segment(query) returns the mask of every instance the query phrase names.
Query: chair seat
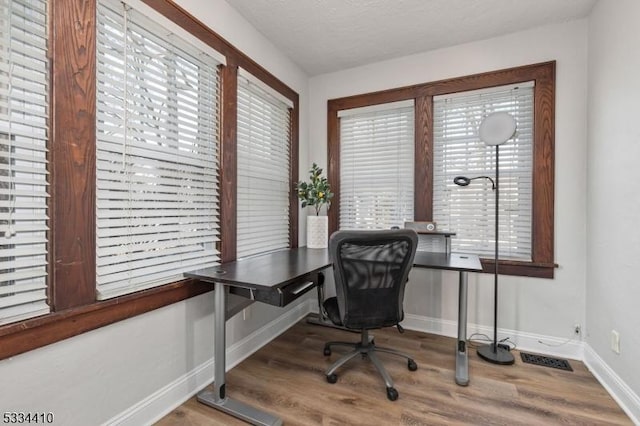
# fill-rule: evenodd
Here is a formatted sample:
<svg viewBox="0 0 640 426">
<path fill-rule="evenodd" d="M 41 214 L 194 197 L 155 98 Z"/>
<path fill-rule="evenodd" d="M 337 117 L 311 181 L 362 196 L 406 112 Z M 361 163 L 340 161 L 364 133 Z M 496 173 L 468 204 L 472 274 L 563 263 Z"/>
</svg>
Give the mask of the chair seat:
<svg viewBox="0 0 640 426">
<path fill-rule="evenodd" d="M 373 329 L 379 329 L 385 327 L 399 326 L 399 323 L 394 320 L 383 321 L 375 319 L 375 316 L 371 315 L 374 319 L 370 324 L 362 324 L 362 326 L 357 328 L 346 326 L 342 321 L 339 310 L 337 297 L 332 297 L 327 299 L 323 302 L 323 306 L 328 318 L 334 325 L 354 330 Z M 405 317 L 403 311 L 401 314 L 401 319 Z M 383 312 L 383 309 L 379 310 Z"/>
<path fill-rule="evenodd" d="M 324 309 L 332 323 L 339 326 L 343 326 L 340 315 L 338 306 L 338 302 L 337 297 L 332 297 L 325 300 L 323 304 Z"/>
</svg>

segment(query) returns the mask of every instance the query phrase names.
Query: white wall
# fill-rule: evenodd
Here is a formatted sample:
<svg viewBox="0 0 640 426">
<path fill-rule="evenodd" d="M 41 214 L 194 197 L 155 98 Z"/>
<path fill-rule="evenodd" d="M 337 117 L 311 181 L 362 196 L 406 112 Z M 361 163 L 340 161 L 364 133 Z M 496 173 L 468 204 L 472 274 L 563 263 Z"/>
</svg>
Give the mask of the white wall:
<svg viewBox="0 0 640 426">
<path fill-rule="evenodd" d="M 553 280 L 503 276 L 500 282 L 499 327 L 525 333 L 563 338 L 572 336 L 574 323 L 585 324 L 585 250 L 586 162 L 587 20 L 579 20 L 521 32 L 510 35 L 382 62 L 311 78 L 309 85 L 310 107 L 310 159 L 326 167 L 327 161 L 326 132 L 327 100 L 340 97 L 552 60 L 557 60 L 556 137 L 555 260 L 560 265 Z M 405 301 L 405 309 L 408 314 L 437 319 L 440 324 L 455 321 L 457 313 L 457 274 L 450 272 L 429 272 L 413 270 Z M 487 326 L 493 325 L 493 279 L 489 274 L 470 274 L 469 322 Z"/>
<path fill-rule="evenodd" d="M 124 412 L 144 407 L 150 395 L 166 392 L 170 396 L 166 409 L 177 402 L 174 391 L 188 391 L 199 385 L 203 375 L 212 377 L 211 360 L 213 356 L 213 297 L 209 294 L 169 306 L 23 354 L 0 361 L 0 410 L 5 411 L 50 411 L 54 413 L 56 424 L 85 426 L 101 424 Z M 300 94 L 301 162 L 302 171 L 307 168 L 307 148 L 305 144 L 308 125 L 307 118 L 307 76 L 222 0 L 181 0 L 176 2 L 213 29 Z M 252 305 L 250 318 L 243 322 L 241 314 L 229 322 L 227 328 L 230 345 L 286 312 L 296 309 L 293 305 L 287 311 L 265 305 Z M 204 365 L 201 375 L 186 376 Z M 174 385 L 174 389 L 164 389 Z"/>
<path fill-rule="evenodd" d="M 640 368 L 637 363 L 640 352 L 640 287 L 638 280 L 640 261 L 640 182 L 638 175 L 640 156 L 640 131 L 638 126 L 640 86 L 640 32 L 638 28 L 640 20 L 640 3 L 636 0 L 597 2 L 590 18 L 589 25 L 588 182 L 587 227 L 588 236 L 586 310 L 588 330 L 586 342 L 597 354 L 636 394 L 640 396 Z M 615 354 L 610 348 L 610 336 L 613 329 L 620 333 L 621 354 Z"/>
</svg>

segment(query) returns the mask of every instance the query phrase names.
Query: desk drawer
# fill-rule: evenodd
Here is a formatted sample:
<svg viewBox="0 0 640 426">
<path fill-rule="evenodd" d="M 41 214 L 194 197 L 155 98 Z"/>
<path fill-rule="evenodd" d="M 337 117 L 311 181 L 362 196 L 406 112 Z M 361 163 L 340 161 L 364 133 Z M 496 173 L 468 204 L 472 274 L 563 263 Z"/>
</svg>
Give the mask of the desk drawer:
<svg viewBox="0 0 640 426">
<path fill-rule="evenodd" d="M 305 294 L 310 290 L 315 287 L 321 273 L 316 276 L 309 276 L 283 287 L 266 290 L 260 289 L 254 289 L 238 288 L 234 287 L 230 288 L 230 292 L 259 302 L 281 307 L 285 306 Z"/>
<path fill-rule="evenodd" d="M 279 289 L 270 290 L 266 291 L 262 290 L 254 290 L 254 299 L 261 302 L 277 306 L 283 307 L 300 297 L 316 286 L 312 280 L 301 280 L 303 281 L 293 283 Z"/>
</svg>

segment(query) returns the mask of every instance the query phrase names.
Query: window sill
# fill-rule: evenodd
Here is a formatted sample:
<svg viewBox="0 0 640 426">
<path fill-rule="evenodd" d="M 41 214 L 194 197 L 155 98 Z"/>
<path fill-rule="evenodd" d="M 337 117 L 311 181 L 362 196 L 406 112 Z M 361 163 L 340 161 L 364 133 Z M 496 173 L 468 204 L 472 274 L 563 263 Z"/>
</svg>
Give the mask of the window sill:
<svg viewBox="0 0 640 426">
<path fill-rule="evenodd" d="M 155 288 L 107 300 L 93 303 L 82 307 L 73 308 L 18 322 L 0 326 L 0 360 L 60 341 L 137 315 L 193 297 L 213 290 L 213 286 L 209 284 L 195 280 L 184 280 Z"/>
<path fill-rule="evenodd" d="M 499 263 L 499 275 L 525 276 L 528 277 L 554 279 L 555 268 L 559 265 L 552 263 L 542 263 L 518 261 L 513 261 L 501 260 Z M 483 269 L 483 273 L 494 273 L 494 263 L 493 259 L 481 258 L 481 262 Z"/>
</svg>

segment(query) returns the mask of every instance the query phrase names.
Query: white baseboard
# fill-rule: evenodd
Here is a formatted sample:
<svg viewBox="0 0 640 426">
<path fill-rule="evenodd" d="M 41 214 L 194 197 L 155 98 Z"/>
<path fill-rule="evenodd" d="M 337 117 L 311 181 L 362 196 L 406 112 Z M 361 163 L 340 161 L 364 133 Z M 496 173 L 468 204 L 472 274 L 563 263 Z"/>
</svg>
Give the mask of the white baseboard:
<svg viewBox="0 0 640 426">
<path fill-rule="evenodd" d="M 584 362 L 591 372 L 621 407 L 634 423 L 636 425 L 640 425 L 640 398 L 604 361 L 593 349 L 590 345 L 585 344 L 584 353 Z"/>
<path fill-rule="evenodd" d="M 154 424 L 208 385 L 214 381 L 214 361 L 212 357 L 191 371 L 140 401 L 121 413 L 107 421 L 103 425 L 133 426 Z M 227 370 L 231 369 L 279 335 L 284 332 L 309 313 L 316 303 L 314 299 L 301 303 L 269 323 L 229 347 L 226 352 L 227 360 Z"/>
<path fill-rule="evenodd" d="M 635 424 L 640 425 L 640 399 L 608 365 L 587 345 L 581 341 L 562 339 L 505 329 L 498 329 L 499 338 L 508 337 L 521 350 L 583 361 L 598 380 L 619 404 Z M 212 382 L 214 377 L 214 360 L 211 358 L 194 369 L 106 422 L 105 425 L 149 425 L 158 421 Z M 298 305 L 281 316 L 227 348 L 227 370 L 232 368 L 288 329 L 309 313 L 318 311 L 315 299 L 310 299 Z M 405 314 L 405 318 L 401 325 L 407 329 L 452 337 L 457 337 L 457 322 L 409 314 Z M 469 323 L 467 330 L 467 337 L 474 333 L 492 336 L 493 328 Z"/>
<path fill-rule="evenodd" d="M 530 333 L 525 333 L 514 330 L 498 328 L 498 338 L 501 339 L 508 337 L 510 342 L 516 345 L 518 350 L 557 357 L 579 360 L 583 360 L 583 342 L 576 339 L 562 339 Z M 457 321 L 453 321 L 414 315 L 412 314 L 405 314 L 405 318 L 402 324 L 403 328 L 424 332 L 442 335 L 456 338 L 458 332 Z M 467 338 L 475 333 L 493 337 L 493 327 L 483 326 L 476 324 L 469 323 L 467 326 Z"/>
</svg>

